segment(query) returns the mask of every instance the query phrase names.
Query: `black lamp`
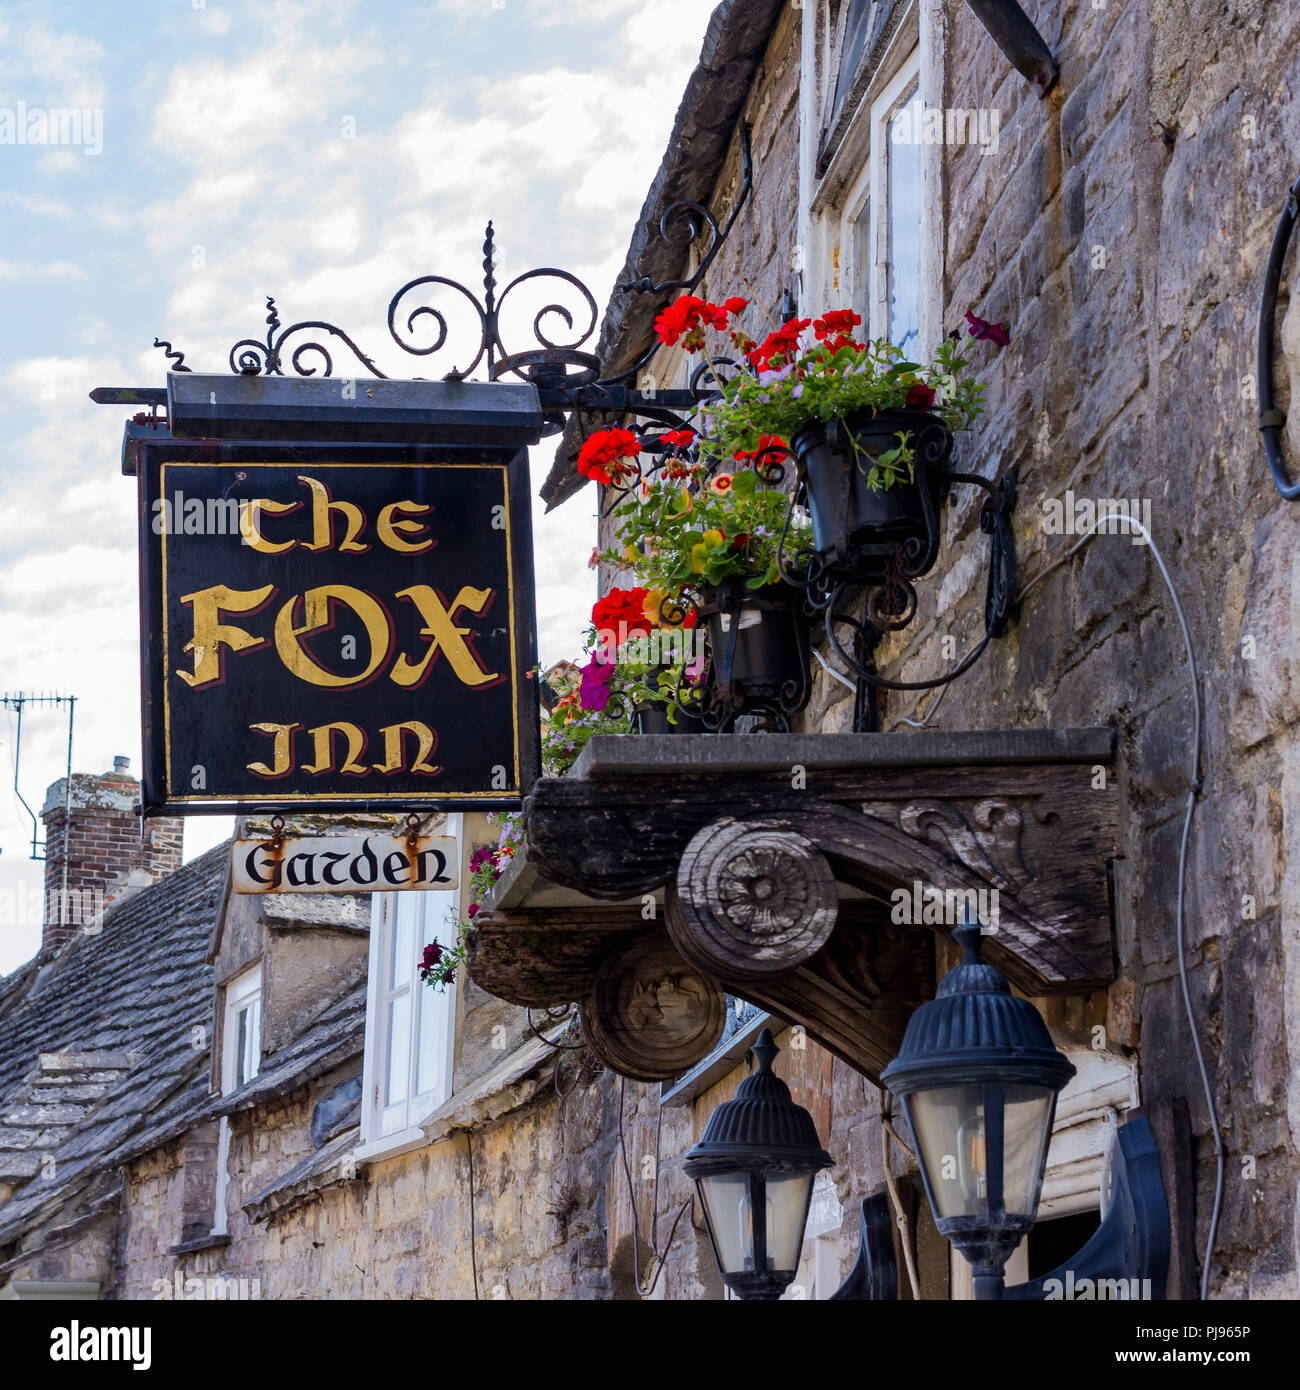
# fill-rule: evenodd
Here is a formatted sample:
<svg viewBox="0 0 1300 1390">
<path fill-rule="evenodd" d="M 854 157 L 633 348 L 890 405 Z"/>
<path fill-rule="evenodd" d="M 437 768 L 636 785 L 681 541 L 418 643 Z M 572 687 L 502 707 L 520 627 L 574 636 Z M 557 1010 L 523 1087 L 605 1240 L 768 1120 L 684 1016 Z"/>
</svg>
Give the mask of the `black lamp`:
<svg viewBox="0 0 1300 1390">
<path fill-rule="evenodd" d="M 909 1021 L 898 1057 L 882 1072 L 882 1083 L 900 1100 L 913 1136 L 917 1159 L 938 1229 L 973 1266 L 975 1299 L 1002 1298 L 1005 1263 L 1035 1222 L 1058 1094 L 1076 1070 L 1055 1046 L 1041 1017 L 1029 1002 L 1015 997 L 1003 973 L 980 959 L 981 930 L 964 919 L 953 934 L 965 952 L 962 962 L 942 980 L 935 999 L 920 1006 Z"/>
<path fill-rule="evenodd" d="M 685 1155 L 684 1170 L 696 1182 L 722 1279 L 743 1300 L 778 1300 L 797 1272 L 815 1174 L 834 1162 L 821 1146 L 811 1114 L 792 1100 L 788 1086 L 772 1072 L 772 1061 L 779 1051 L 766 1027 L 749 1050 L 756 1064 L 731 1101 L 722 1104 L 713 1112 L 701 1141 Z"/>
</svg>

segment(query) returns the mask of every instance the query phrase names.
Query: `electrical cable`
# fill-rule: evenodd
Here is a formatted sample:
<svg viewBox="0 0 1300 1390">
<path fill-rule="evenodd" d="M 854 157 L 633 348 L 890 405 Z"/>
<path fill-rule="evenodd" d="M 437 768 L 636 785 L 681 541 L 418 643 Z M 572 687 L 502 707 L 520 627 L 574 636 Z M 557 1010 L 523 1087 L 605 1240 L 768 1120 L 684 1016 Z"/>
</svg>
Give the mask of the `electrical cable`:
<svg viewBox="0 0 1300 1390">
<path fill-rule="evenodd" d="M 652 1195 L 651 1230 L 651 1252 L 657 1262 L 653 1278 L 648 1289 L 642 1289 L 639 1256 L 640 1234 L 634 1184 L 625 1140 L 623 1120 L 625 1105 L 626 1078 L 620 1078 L 620 1095 L 618 1117 L 618 1136 L 622 1162 L 628 1184 L 633 1226 L 633 1273 L 638 1294 L 643 1298 L 649 1298 L 653 1293 L 664 1270 L 675 1233 L 683 1215 L 694 1206 L 694 1197 L 684 1203 L 673 1222 L 662 1255 L 656 1247 L 660 1144 L 662 1121 L 662 1104 L 658 1111 L 654 1160 L 654 1186 Z"/>
<path fill-rule="evenodd" d="M 1180 843 L 1177 876 L 1176 935 L 1179 978 L 1183 1004 L 1210 1119 L 1216 1159 L 1215 1195 L 1207 1234 L 1199 1294 L 1204 1302 L 1208 1297 L 1211 1262 L 1221 1213 L 1226 1157 L 1213 1089 L 1206 1065 L 1187 979 L 1185 913 L 1187 854 L 1196 803 L 1203 786 L 1201 775 L 1201 746 L 1202 712 L 1198 671 L 1189 627 L 1168 567 L 1148 528 L 1137 517 L 1127 516 L 1124 522 L 1144 536 L 1166 585 L 1184 639 L 1193 701 L 1193 725 L 1190 754 L 1191 774 Z M 1067 552 L 1028 582 L 1021 591 L 1022 600 L 1041 582 L 1067 562 L 1113 518 L 1108 515 L 1098 518 Z"/>
<path fill-rule="evenodd" d="M 479 1301 L 481 1297 L 480 1293 L 476 1257 L 475 1194 L 474 1172 L 472 1148 L 472 1132 L 466 1128 L 465 1133 L 467 1145 L 469 1191 L 470 1249 L 475 1301 Z"/>
<path fill-rule="evenodd" d="M 1127 514 L 1123 519 L 1125 525 L 1142 534 L 1154 557 L 1169 594 L 1185 644 L 1193 706 L 1193 723 L 1190 754 L 1190 778 L 1180 843 L 1177 874 L 1176 931 L 1178 970 L 1184 1011 L 1210 1119 L 1216 1162 L 1215 1194 L 1206 1240 L 1200 1284 L 1200 1299 L 1208 1299 L 1211 1264 L 1222 1206 L 1226 1156 L 1213 1088 L 1205 1060 L 1187 978 L 1185 909 L 1187 853 L 1197 800 L 1204 784 L 1201 775 L 1202 707 L 1198 670 L 1189 626 L 1170 572 L 1151 532 L 1140 519 Z M 1066 552 L 1025 583 L 1018 596 L 1020 602 L 1054 572 L 1069 562 L 1087 544 L 1117 519 L 1109 513 L 1098 518 Z M 922 728 L 937 709 L 943 691 L 920 721 L 898 720 L 890 727 L 903 723 Z M 975 644 L 978 650 L 988 641 L 986 637 Z"/>
</svg>

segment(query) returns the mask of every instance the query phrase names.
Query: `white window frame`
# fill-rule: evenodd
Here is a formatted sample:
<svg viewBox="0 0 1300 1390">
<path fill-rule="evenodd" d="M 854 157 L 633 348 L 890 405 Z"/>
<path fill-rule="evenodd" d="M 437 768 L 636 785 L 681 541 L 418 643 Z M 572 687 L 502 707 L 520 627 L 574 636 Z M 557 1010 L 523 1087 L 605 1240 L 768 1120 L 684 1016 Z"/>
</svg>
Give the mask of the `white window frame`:
<svg viewBox="0 0 1300 1390">
<path fill-rule="evenodd" d="M 872 339 L 889 337 L 889 262 L 884 254 L 889 203 L 890 122 L 914 86 L 925 108 L 925 90 L 921 72 L 919 47 L 913 49 L 869 106 L 869 154 L 842 202 L 839 223 L 840 271 L 840 298 L 837 306 L 864 307 L 864 330 Z M 928 250 L 933 215 L 932 181 L 925 157 L 927 146 L 920 144 L 922 225 L 916 229 L 920 244 L 920 283 L 917 360 L 926 360 L 933 347 L 933 328 L 937 311 L 937 280 Z M 870 284 L 858 284 L 857 222 L 870 201 L 868 261 Z"/>
<path fill-rule="evenodd" d="M 260 962 L 231 979 L 225 986 L 221 1046 L 221 1093 L 230 1094 L 258 1074 L 262 1058 L 261 1027 L 262 968 Z M 218 1122 L 218 1146 L 215 1180 L 213 1234 L 226 1234 L 228 1230 L 227 1198 L 229 1185 L 229 1160 L 231 1131 L 229 1115 L 222 1114 Z M 248 1025 L 244 1031 L 246 1058 L 245 1075 L 239 1081 L 240 1016 L 249 1015 Z"/>
<path fill-rule="evenodd" d="M 426 943 L 437 938 L 445 948 L 455 945 L 448 922 L 460 917 L 461 889 L 372 894 L 360 1147 L 353 1157 L 364 1159 L 415 1148 L 427 1143 L 421 1124 L 451 1097 L 452 1089 L 456 1009 L 454 983 L 437 990 L 420 982 L 417 967 Z M 389 1078 L 389 1012 L 402 996 L 410 998 L 406 1049 L 406 1095 L 390 1104 L 386 1100 Z M 393 952 L 397 948 L 399 899 L 405 900 L 400 910 L 416 912 L 409 977 L 391 988 Z M 422 1091 L 417 1091 L 421 1026 L 431 1010 L 435 1011 L 434 1026 L 440 1049 L 434 1082 Z M 462 842 L 462 815 L 450 815 L 445 833 Z"/>
<path fill-rule="evenodd" d="M 915 0 L 904 13 L 826 168 L 819 171 L 823 126 L 828 117 L 829 94 L 838 76 L 837 51 L 824 0 L 819 4 L 804 3 L 800 92 L 800 219 L 796 266 L 801 278 L 800 312 L 803 317 L 860 304 L 857 287 L 853 285 L 854 222 L 871 192 L 871 218 L 878 229 L 887 207 L 888 117 L 911 82 L 916 82 L 925 110 L 943 88 L 943 37 L 942 0 Z M 916 360 L 927 361 L 933 354 L 943 334 L 943 263 L 941 199 L 945 150 L 940 144 L 921 144 L 920 305 Z M 879 307 L 888 292 L 878 279 L 886 270 L 880 266 L 876 284 L 870 288 L 870 306 L 876 317 L 869 327 L 872 336 L 887 336 L 888 320 Z M 873 232 L 869 254 L 871 266 L 877 266 L 879 242 Z"/>
</svg>

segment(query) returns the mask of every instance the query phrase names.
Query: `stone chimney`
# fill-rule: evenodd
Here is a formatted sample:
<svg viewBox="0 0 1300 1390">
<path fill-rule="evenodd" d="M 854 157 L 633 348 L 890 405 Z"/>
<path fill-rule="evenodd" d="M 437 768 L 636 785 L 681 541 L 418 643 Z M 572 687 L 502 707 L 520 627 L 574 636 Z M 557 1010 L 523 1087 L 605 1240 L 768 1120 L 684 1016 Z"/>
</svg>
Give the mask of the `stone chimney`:
<svg viewBox="0 0 1300 1390">
<path fill-rule="evenodd" d="M 139 784 L 129 772 L 129 758 L 116 756 L 113 770 L 102 775 L 74 774 L 69 798 L 62 778 L 49 787 L 41 813 L 46 830 L 45 889 L 42 953 L 45 958 L 95 920 L 107 905 L 130 890 L 147 885 L 180 867 L 183 823 L 180 817 L 153 818 L 142 822 L 133 809 L 139 800 Z M 70 825 L 65 822 L 65 797 L 68 804 Z"/>
</svg>

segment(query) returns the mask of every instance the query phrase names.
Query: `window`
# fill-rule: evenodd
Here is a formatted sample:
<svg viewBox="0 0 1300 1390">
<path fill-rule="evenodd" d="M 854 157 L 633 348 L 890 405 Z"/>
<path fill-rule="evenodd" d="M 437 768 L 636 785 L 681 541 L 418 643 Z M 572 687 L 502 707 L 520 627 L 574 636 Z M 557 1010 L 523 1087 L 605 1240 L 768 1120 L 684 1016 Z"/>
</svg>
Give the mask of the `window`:
<svg viewBox="0 0 1300 1390">
<path fill-rule="evenodd" d="M 837 120 L 842 111 L 863 57 L 879 6 L 876 0 L 844 0 L 843 37 L 831 115 L 832 123 Z"/>
<path fill-rule="evenodd" d="M 927 211 L 925 206 L 921 135 L 925 118 L 915 52 L 872 103 L 869 116 L 870 153 L 844 205 L 840 234 L 849 276 L 849 297 L 862 318 L 869 338 L 887 338 L 901 348 L 910 360 L 922 360 L 927 347 L 923 336 L 922 260 Z"/>
<path fill-rule="evenodd" d="M 437 939 L 444 947 L 454 945 L 460 900 L 459 890 L 418 892 L 408 891 L 372 895 L 372 908 L 362 1134 L 363 1145 L 375 1144 L 414 1128 L 450 1095 L 454 1017 L 454 985 L 436 990 L 422 983 L 417 971 L 426 946 Z M 460 838 L 460 816 L 449 817 L 448 833 Z"/>
<path fill-rule="evenodd" d="M 234 977 L 226 986 L 222 1033 L 221 1088 L 223 1094 L 229 1094 L 239 1089 L 259 1073 L 261 1058 L 261 964 Z M 229 1116 L 222 1114 L 219 1118 L 213 1230 L 214 1234 L 224 1234 L 228 1229 L 227 1202 L 229 1157 L 231 1134 Z"/>
</svg>

